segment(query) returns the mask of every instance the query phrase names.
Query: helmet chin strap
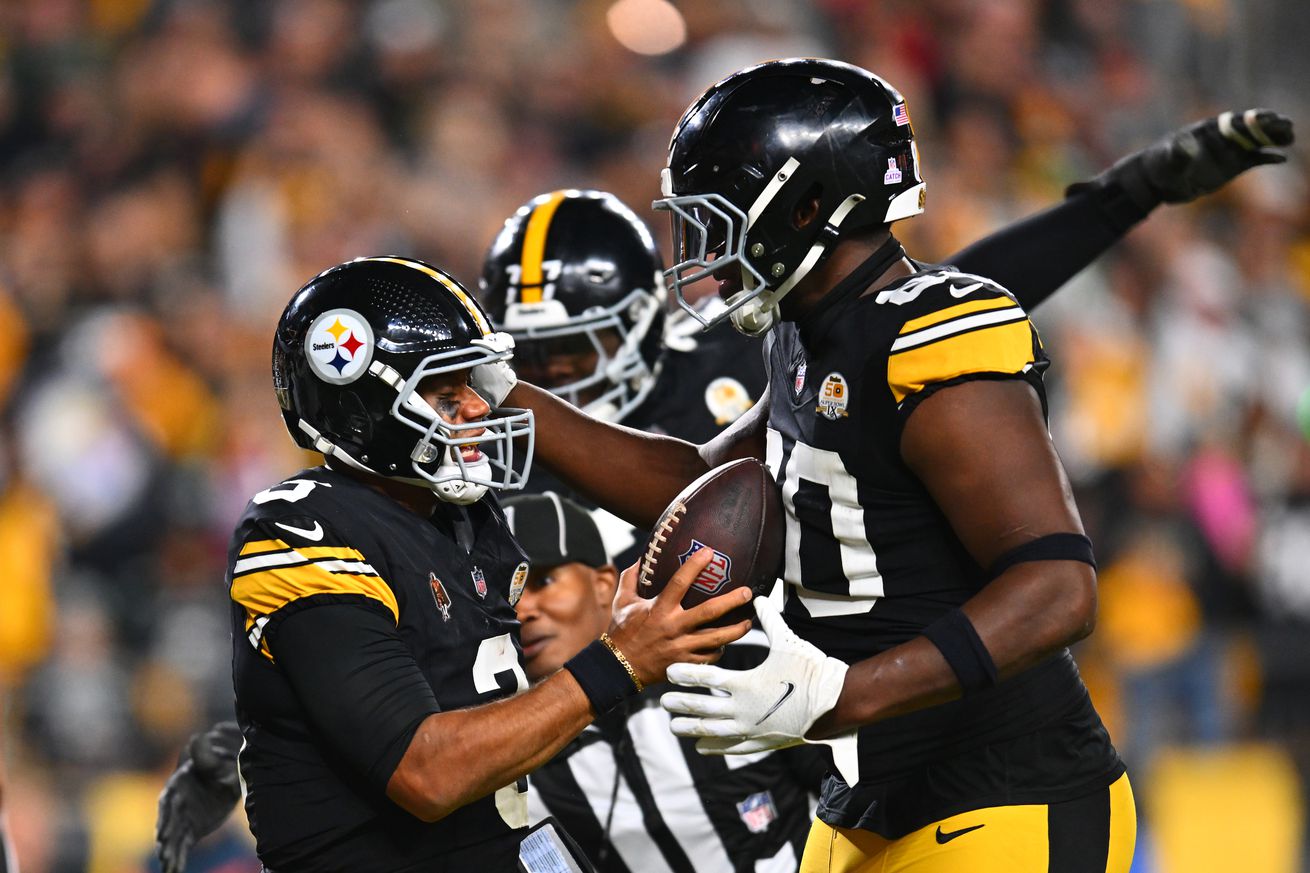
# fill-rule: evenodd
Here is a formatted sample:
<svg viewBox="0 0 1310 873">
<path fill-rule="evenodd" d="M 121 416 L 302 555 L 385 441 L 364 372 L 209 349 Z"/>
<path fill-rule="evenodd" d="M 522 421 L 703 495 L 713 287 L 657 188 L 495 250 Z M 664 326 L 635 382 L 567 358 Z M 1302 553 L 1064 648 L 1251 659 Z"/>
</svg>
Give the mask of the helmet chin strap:
<svg viewBox="0 0 1310 873">
<path fill-rule="evenodd" d="M 301 418 L 299 428 L 311 438 L 314 450 L 351 468 L 368 474 L 416 486 L 432 492 L 442 501 L 460 505 L 469 505 L 478 501 L 486 494 L 489 486 L 464 481 L 460 479 L 436 483 L 420 477 L 387 476 L 364 464 L 338 445 L 330 441 L 308 423 Z M 445 463 L 437 467 L 436 475 L 458 475 L 462 473 L 460 465 L 452 463 Z M 464 465 L 464 469 L 476 468 L 480 471 L 490 469 L 490 461 L 484 456 L 479 462 Z"/>
<path fill-rule="evenodd" d="M 865 198 L 859 194 L 852 194 L 835 208 L 816 240 L 795 270 L 775 289 L 764 289 L 752 299 L 730 313 L 730 319 L 737 330 L 745 335 L 758 337 L 770 330 L 778 320 L 780 302 L 790 291 L 831 253 L 832 246 L 837 242 L 840 225 Z M 741 295 L 752 294 L 755 289 L 744 289 L 729 297 L 729 305 Z M 744 285 L 750 276 L 743 265 L 742 273 Z"/>
</svg>

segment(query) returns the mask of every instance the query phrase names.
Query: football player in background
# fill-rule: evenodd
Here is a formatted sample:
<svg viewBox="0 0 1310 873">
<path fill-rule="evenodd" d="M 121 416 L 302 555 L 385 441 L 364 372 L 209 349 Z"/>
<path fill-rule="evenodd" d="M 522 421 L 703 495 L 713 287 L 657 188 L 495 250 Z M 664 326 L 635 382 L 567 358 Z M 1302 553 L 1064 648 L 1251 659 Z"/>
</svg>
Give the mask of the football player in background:
<svg viewBox="0 0 1310 873">
<path fill-rule="evenodd" d="M 987 277 L 913 262 L 890 233 L 890 224 L 923 211 L 924 187 L 905 101 L 889 84 L 861 69 L 828 60 L 769 62 L 729 76 L 693 102 L 674 132 L 658 207 L 672 212 L 678 263 L 668 272 L 681 306 L 709 327 L 728 319 L 742 333 L 764 337 L 769 384 L 766 396 L 721 436 L 702 446 L 615 427 L 584 415 L 544 390 L 518 382 L 508 364 L 494 363 L 473 374 L 474 386 L 495 403 L 511 401 L 538 413 L 538 455 L 565 481 L 638 526 L 647 526 L 685 485 L 711 467 L 744 456 L 766 461 L 779 481 L 788 515 L 783 616 L 765 599 L 756 605 L 772 649 L 764 664 L 748 671 L 675 664 L 669 681 L 719 692 L 713 695 L 672 692 L 664 698 L 678 732 L 708 754 L 747 754 L 812 741 L 829 742 L 835 754 L 801 869 L 808 871 L 896 870 L 1127 871 L 1133 852 L 1136 814 L 1125 770 L 1087 695 L 1066 647 L 1090 632 L 1095 620 L 1095 562 L 1046 425 L 1042 373 L 1049 362 L 1035 330 L 1016 297 Z M 1182 163 L 1218 141 L 1221 156 L 1238 153 L 1237 170 L 1281 159 L 1266 147 L 1291 142 L 1290 122 L 1254 111 L 1203 122 L 1187 131 Z M 1150 150 L 1097 180 L 1139 210 L 1172 197 L 1152 174 L 1178 158 Z M 727 309 L 707 319 L 685 299 L 685 286 L 708 277 L 716 279 Z M 1236 172 L 1191 177 L 1193 196 Z"/>
<path fill-rule="evenodd" d="M 663 343 L 654 341 L 665 321 L 661 260 L 645 225 L 614 197 L 600 191 L 555 191 L 532 199 L 510 218 L 488 252 L 479 295 L 497 323 L 515 333 L 519 347 L 517 365 L 528 359 L 535 379 L 598 417 L 702 443 L 755 403 L 766 381 L 755 339 L 725 328 L 697 336 L 698 321 L 678 310 L 663 330 Z M 989 277 L 1012 289 L 1023 308 L 1035 307 L 1162 203 L 1186 202 L 1218 188 L 1248 168 L 1282 159 L 1261 146 L 1290 142 L 1290 124 L 1276 113 L 1252 110 L 1221 125 L 1218 118 L 1175 131 L 1148 148 L 1128 156 L 1090 182 L 1073 186 L 1063 203 L 999 231 L 946 260 L 964 271 Z M 222 822 L 240 797 L 235 755 L 241 741 L 236 723 L 223 723 L 194 738 L 188 748 L 201 744 L 206 754 L 188 756 L 161 793 L 157 837 L 164 873 L 184 871 L 188 848 Z M 630 524 L 596 510 L 611 555 L 640 544 Z M 534 307 L 525 297 L 524 285 L 559 305 Z M 535 490 L 551 485 L 538 467 L 528 485 Z M 716 297 L 697 305 L 701 315 L 723 309 Z"/>
<path fill-rule="evenodd" d="M 525 775 L 545 762 L 594 719 L 638 693 L 676 660 L 714 660 L 719 648 L 745 634 L 750 622 L 698 630 L 696 626 L 749 600 L 749 592 L 734 592 L 687 611 L 678 605 L 683 591 L 707 561 L 692 560 L 675 575 L 670 596 L 647 601 L 628 591 L 607 629 L 550 677 L 528 688 L 513 609 L 527 580 L 528 566 L 493 492 L 520 487 L 531 457 L 515 469 L 515 440 L 531 445 L 532 413 L 489 405 L 468 386 L 471 369 L 508 360 L 494 345 L 487 315 L 453 278 L 412 258 L 360 258 L 321 273 L 295 294 L 277 326 L 272 381 L 288 430 L 300 447 L 323 454 L 326 464 L 302 471 L 254 496 L 235 531 L 228 554 L 237 719 L 246 740 L 239 760 L 247 788 L 246 806 L 260 859 L 270 871 L 516 871 L 527 823 Z"/>
</svg>

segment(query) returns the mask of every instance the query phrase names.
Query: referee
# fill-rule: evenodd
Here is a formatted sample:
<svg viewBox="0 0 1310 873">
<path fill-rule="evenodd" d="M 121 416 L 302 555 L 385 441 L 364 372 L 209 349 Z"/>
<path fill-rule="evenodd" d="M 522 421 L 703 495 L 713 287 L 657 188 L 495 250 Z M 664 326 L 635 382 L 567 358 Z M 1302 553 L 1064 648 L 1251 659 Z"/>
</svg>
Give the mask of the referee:
<svg viewBox="0 0 1310 873">
<path fill-rule="evenodd" d="M 730 759 L 698 755 L 693 741 L 674 737 L 658 698 L 669 686 L 650 686 L 626 706 L 599 719 L 530 778 L 529 814 L 534 821 L 553 814 L 602 873 L 752 871 L 796 871 L 813 816 L 813 799 L 826 763 L 818 746 L 804 745 L 768 754 Z M 551 492 L 505 499 L 506 515 L 533 568 L 517 607 L 527 675 L 534 682 L 552 673 L 608 626 L 617 573 L 608 556 L 595 521 L 580 505 Z M 760 663 L 766 654 L 764 634 L 756 629 L 728 647 L 720 664 L 740 669 Z"/>
</svg>

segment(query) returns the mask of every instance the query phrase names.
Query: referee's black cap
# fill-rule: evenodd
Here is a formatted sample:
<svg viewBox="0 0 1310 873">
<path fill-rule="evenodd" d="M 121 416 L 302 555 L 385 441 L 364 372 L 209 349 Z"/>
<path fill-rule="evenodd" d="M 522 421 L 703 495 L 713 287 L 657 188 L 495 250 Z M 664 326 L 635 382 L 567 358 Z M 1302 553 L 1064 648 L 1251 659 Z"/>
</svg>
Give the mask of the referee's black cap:
<svg viewBox="0 0 1310 873">
<path fill-rule="evenodd" d="M 578 562 L 593 567 L 600 567 L 611 563 L 598 527 L 589 512 L 576 502 L 550 491 L 539 494 L 517 495 L 502 501 L 510 527 L 533 565 L 540 567 L 551 567 L 566 563 Z"/>
</svg>

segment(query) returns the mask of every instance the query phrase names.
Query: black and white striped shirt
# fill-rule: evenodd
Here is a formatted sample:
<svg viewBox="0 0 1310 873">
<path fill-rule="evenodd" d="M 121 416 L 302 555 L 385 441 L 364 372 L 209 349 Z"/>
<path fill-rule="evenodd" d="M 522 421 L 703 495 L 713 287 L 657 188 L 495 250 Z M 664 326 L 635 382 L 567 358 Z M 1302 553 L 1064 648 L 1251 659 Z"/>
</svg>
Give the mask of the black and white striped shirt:
<svg viewBox="0 0 1310 873">
<path fill-rule="evenodd" d="M 814 799 L 828 759 L 820 747 L 806 745 L 771 753 L 737 756 L 702 756 L 695 751 L 694 741 L 675 737 L 669 729 L 670 716 L 659 706 L 659 697 L 669 686 L 651 686 L 626 708 L 598 720 L 544 767 L 530 776 L 529 813 L 534 821 L 553 814 L 602 873 L 714 873 L 732 871 L 756 873 L 795 873 L 813 817 Z M 763 632 L 754 629 L 740 641 L 728 647 L 719 665 L 742 670 L 760 663 L 768 650 Z"/>
</svg>

